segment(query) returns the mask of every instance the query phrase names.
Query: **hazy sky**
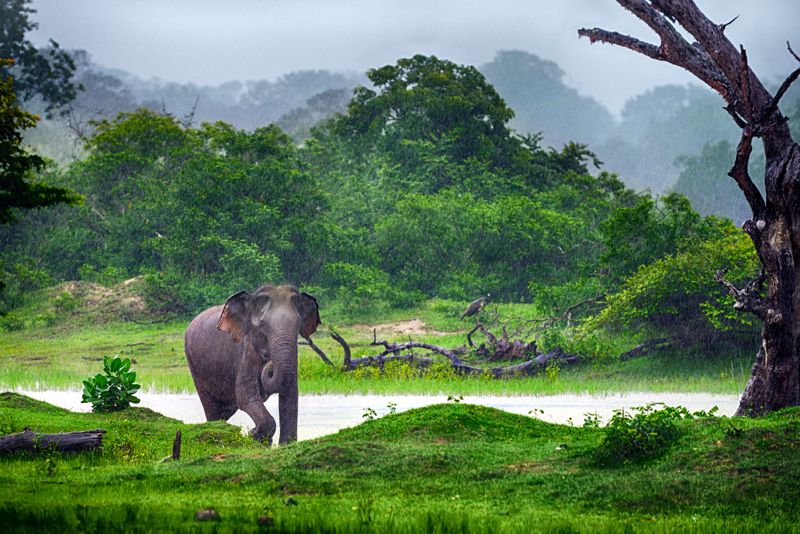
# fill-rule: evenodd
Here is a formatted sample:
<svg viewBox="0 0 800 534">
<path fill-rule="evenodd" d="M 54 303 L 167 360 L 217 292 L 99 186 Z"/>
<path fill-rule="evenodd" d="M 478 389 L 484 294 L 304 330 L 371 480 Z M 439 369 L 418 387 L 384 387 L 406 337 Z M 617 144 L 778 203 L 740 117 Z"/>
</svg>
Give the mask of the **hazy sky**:
<svg viewBox="0 0 800 534">
<path fill-rule="evenodd" d="M 169 81 L 217 84 L 230 80 L 271 79 L 294 70 L 311 69 L 362 71 L 418 53 L 431 54 L 460 63 L 478 65 L 490 61 L 499 49 L 521 49 L 558 62 L 566 73 L 566 81 L 582 93 L 594 96 L 616 113 L 627 98 L 659 84 L 687 82 L 693 78 L 676 67 L 637 56 L 633 52 L 577 38 L 577 28 L 597 26 L 634 35 L 658 43 L 648 27 L 610 0 L 119 0 L 33 0 L 40 28 L 31 38 L 39 45 L 52 37 L 64 47 L 86 49 L 99 64 L 120 68 L 147 79 L 154 77 Z M 745 44 L 753 68 L 763 79 L 782 78 L 797 66 L 785 48 L 787 39 L 800 52 L 800 0 L 697 0 L 698 5 L 715 21 L 725 22 L 739 14 L 739 19 L 725 32 L 735 44 Z"/>
</svg>

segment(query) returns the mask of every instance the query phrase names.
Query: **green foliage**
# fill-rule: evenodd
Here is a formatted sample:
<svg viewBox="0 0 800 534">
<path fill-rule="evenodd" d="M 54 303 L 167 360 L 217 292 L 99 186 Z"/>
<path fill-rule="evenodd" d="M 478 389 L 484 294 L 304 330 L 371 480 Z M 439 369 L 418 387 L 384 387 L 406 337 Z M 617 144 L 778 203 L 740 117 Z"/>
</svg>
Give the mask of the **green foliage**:
<svg viewBox="0 0 800 534">
<path fill-rule="evenodd" d="M 14 63 L 0 55 L 0 224 L 7 224 L 16 221 L 15 209 L 30 209 L 64 202 L 75 203 L 80 199 L 69 190 L 48 185 L 35 180 L 34 173 L 45 168 L 45 161 L 42 157 L 31 153 L 23 147 L 22 131 L 34 127 L 38 118 L 20 108 L 13 87 L 13 78 L 6 73 L 6 69 Z"/>
<path fill-rule="evenodd" d="M 586 332 L 599 326 L 616 327 L 651 325 L 656 328 L 685 334 L 698 339 L 716 330 L 729 330 L 736 326 L 748 326 L 752 324 L 749 317 L 734 312 L 731 299 L 713 279 L 717 269 L 728 269 L 728 279 L 739 285 L 757 275 L 759 265 L 749 238 L 727 220 L 709 221 L 709 237 L 691 246 L 641 267 L 623 283 L 621 289 L 607 297 L 605 308 L 583 326 Z"/>
<path fill-rule="evenodd" d="M 645 406 L 633 408 L 630 412 L 623 409 L 614 410 L 613 415 L 604 430 L 604 438 L 596 452 L 596 459 L 603 465 L 616 466 L 654 458 L 664 453 L 681 436 L 680 420 L 693 417 L 685 408 L 668 406 L 658 403 L 652 403 Z M 588 426 L 592 427 L 596 422 L 590 418 Z"/>
<path fill-rule="evenodd" d="M 560 374 L 561 368 L 557 360 L 553 360 L 549 361 L 545 369 L 545 374 L 548 380 L 552 382 L 557 382 Z"/>
<path fill-rule="evenodd" d="M 413 159 L 406 141 L 416 141 L 430 138 L 447 142 L 449 155 L 458 162 L 473 158 L 483 161 L 495 160 L 503 156 L 510 139 L 506 124 L 513 114 L 493 88 L 474 67 L 465 67 L 431 56 L 418 55 L 411 58 L 398 60 L 396 64 L 370 70 L 367 75 L 378 91 L 362 87 L 357 88 L 348 109 L 348 115 L 343 117 L 337 126 L 348 137 L 361 136 L 367 141 L 394 152 L 398 161 L 404 161 L 407 155 Z"/>
<path fill-rule="evenodd" d="M 81 403 L 91 403 L 93 412 L 109 412 L 118 411 L 129 407 L 131 403 L 137 403 L 141 400 L 134 395 L 140 388 L 139 384 L 135 383 L 136 373 L 131 370 L 131 360 L 127 358 L 123 359 L 116 357 L 103 357 L 103 372 L 83 381 L 84 388 Z"/>
</svg>

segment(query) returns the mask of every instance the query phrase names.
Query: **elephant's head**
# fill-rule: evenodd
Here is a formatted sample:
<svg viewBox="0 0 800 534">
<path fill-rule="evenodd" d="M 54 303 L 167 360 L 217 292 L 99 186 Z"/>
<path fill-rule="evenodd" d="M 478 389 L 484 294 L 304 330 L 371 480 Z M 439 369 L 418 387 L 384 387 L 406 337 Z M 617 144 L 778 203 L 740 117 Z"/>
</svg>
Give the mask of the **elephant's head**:
<svg viewBox="0 0 800 534">
<path fill-rule="evenodd" d="M 284 381 L 293 378 L 296 383 L 297 363 L 297 336 L 309 337 L 314 333 L 321 322 L 316 301 L 314 297 L 291 286 L 264 285 L 252 293 L 242 291 L 233 295 L 226 301 L 217 325 L 218 329 L 229 334 L 236 343 L 249 336 L 254 350 L 261 355 L 268 355 L 272 363 L 272 369 L 276 383 L 266 387 L 270 393 L 284 391 Z"/>
<path fill-rule="evenodd" d="M 238 343 L 248 334 L 259 333 L 263 334 L 293 332 L 307 338 L 314 333 L 321 322 L 316 299 L 310 294 L 299 291 L 292 286 L 263 285 L 254 292 L 240 291 L 227 299 L 217 325 L 218 329 L 229 334 L 233 340 Z"/>
</svg>

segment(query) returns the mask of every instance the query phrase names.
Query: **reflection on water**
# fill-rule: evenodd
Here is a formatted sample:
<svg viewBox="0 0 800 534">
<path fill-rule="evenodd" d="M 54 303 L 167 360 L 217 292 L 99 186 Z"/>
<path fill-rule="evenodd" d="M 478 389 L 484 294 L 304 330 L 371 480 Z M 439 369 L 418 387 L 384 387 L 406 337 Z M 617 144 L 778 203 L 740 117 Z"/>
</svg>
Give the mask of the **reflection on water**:
<svg viewBox="0 0 800 534">
<path fill-rule="evenodd" d="M 548 396 L 465 396 L 462 402 L 493 407 L 517 414 L 530 415 L 549 422 L 580 425 L 586 413 L 597 413 L 605 423 L 615 409 L 639 406 L 652 402 L 662 402 L 669 405 L 681 405 L 692 411 L 709 410 L 714 406 L 719 407 L 718 415 L 733 415 L 738 405 L 739 396 L 698 393 L 660 393 L 639 392 L 603 395 L 571 394 Z M 300 397 L 299 406 L 298 439 L 303 440 L 337 432 L 340 429 L 357 425 L 364 420 L 364 411 L 370 407 L 379 416 L 388 414 L 393 403 L 397 412 L 433 404 L 447 402 L 447 395 L 305 395 Z M 198 423 L 206 421 L 199 399 L 195 393 L 174 394 L 140 393 L 141 406 L 187 423 Z M 81 391 L 29 391 L 18 389 L 19 393 L 77 412 L 90 412 L 90 405 L 81 403 Z M 246 429 L 252 428 L 253 422 L 246 413 L 238 410 L 229 421 Z M 278 414 L 278 396 L 273 396 L 265 404 L 272 415 Z"/>
</svg>

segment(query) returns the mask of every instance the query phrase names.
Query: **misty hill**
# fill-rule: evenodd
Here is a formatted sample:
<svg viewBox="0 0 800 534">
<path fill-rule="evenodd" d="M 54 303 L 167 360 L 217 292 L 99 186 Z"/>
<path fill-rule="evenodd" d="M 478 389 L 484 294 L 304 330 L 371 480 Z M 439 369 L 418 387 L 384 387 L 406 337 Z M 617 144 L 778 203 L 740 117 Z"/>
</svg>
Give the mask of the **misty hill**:
<svg viewBox="0 0 800 534">
<path fill-rule="evenodd" d="M 613 116 L 604 106 L 594 99 L 580 94 L 564 83 L 565 73 L 555 62 L 543 59 L 531 53 L 515 50 L 498 52 L 491 62 L 478 68 L 516 113 L 510 124 L 517 130 L 526 133 L 542 132 L 544 145 L 558 148 L 571 141 L 577 141 L 596 147 L 607 140 L 616 127 Z"/>
<path fill-rule="evenodd" d="M 87 52 L 79 50 L 71 52 L 77 68 L 75 81 L 83 87 L 64 119 L 42 121 L 38 128 L 27 133 L 26 139 L 45 155 L 60 161 L 68 161 L 80 156 L 80 137 L 87 135 L 92 129 L 92 122 L 113 118 L 122 112 L 131 112 L 142 107 L 177 117 L 196 124 L 221 121 L 231 124 L 240 129 L 251 130 L 277 122 L 290 134 L 297 132 L 295 137 L 306 136 L 311 126 L 323 118 L 344 110 L 354 87 L 364 82 L 365 76 L 348 73 L 336 73 L 324 70 L 311 70 L 291 72 L 274 80 L 231 81 L 215 86 L 186 83 L 166 82 L 156 79 L 144 80 L 123 70 L 104 67 L 93 62 Z M 43 113 L 43 104 L 35 101 L 25 105 L 34 112 Z"/>
</svg>

